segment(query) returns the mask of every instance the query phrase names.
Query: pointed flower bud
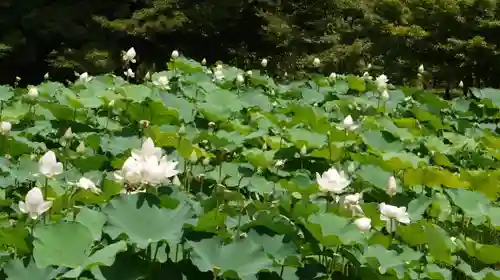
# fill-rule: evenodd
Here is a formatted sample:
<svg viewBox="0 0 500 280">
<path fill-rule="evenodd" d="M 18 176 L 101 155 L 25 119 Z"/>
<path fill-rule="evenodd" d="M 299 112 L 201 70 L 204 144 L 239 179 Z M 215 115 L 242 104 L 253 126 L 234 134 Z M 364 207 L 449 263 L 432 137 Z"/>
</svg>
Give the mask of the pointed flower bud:
<svg viewBox="0 0 500 280">
<path fill-rule="evenodd" d="M 464 85 L 463 81 L 460 81 L 459 83 L 459 87 L 462 88 L 464 87 Z"/>
<path fill-rule="evenodd" d="M 189 159 L 192 163 L 196 163 L 198 159 L 196 151 L 193 150 L 189 158 Z"/>
<path fill-rule="evenodd" d="M 37 88 L 33 86 L 34 87 L 31 87 L 28 91 L 28 97 L 31 99 L 35 99 L 39 94 Z"/>
<path fill-rule="evenodd" d="M 69 127 L 64 134 L 63 138 L 64 137 L 65 139 L 69 139 L 68 140 L 73 138 L 73 134 L 71 128 L 72 127 Z"/>
<path fill-rule="evenodd" d="M 388 181 L 387 194 L 392 197 L 393 196 L 397 193 L 397 184 L 396 180 L 394 176 L 391 176 Z"/>
<path fill-rule="evenodd" d="M 202 65 L 206 65 L 207 61 L 204 57 L 203 60 L 201 62 Z"/>
<path fill-rule="evenodd" d="M 84 153 L 86 148 L 84 143 L 82 140 L 82 143 L 81 141 L 76 149 L 76 152 L 80 153 Z"/>
<path fill-rule="evenodd" d="M 300 154 L 303 156 L 307 154 L 307 148 L 304 144 L 300 150 Z"/>
<path fill-rule="evenodd" d="M 423 64 L 421 64 L 418 68 L 418 73 L 423 74 L 425 70 Z"/>
</svg>

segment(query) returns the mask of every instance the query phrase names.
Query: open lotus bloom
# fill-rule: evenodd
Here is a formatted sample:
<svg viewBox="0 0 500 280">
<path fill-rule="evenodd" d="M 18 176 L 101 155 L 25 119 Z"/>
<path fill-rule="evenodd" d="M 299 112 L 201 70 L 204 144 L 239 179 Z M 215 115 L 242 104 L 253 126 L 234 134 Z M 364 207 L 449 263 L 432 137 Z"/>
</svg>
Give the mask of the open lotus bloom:
<svg viewBox="0 0 500 280">
<path fill-rule="evenodd" d="M 345 188 L 349 185 L 351 181 L 347 178 L 343 171 L 339 172 L 334 168 L 332 167 L 321 175 L 321 177 L 319 173 L 316 173 L 316 179 L 319 186 L 320 191 L 325 192 L 329 192 L 333 193 L 338 194 L 342 193 Z"/>
<path fill-rule="evenodd" d="M 406 210 L 406 207 L 399 207 L 382 203 L 379 205 L 379 209 L 381 213 L 380 218 L 381 220 L 386 221 L 386 229 L 391 232 L 395 231 L 397 223 L 397 222 L 405 224 L 409 224 L 410 220 L 409 215 Z"/>
<path fill-rule="evenodd" d="M 339 126 L 343 129 L 349 130 L 352 131 L 358 128 L 358 125 L 355 124 L 351 116 L 352 115 L 348 115 L 343 121 L 341 125 Z"/>
<path fill-rule="evenodd" d="M 115 172 L 115 178 L 120 181 L 133 185 L 145 184 L 150 185 L 157 185 L 165 182 L 170 178 L 175 176 L 180 172 L 175 169 L 178 163 L 177 161 L 169 161 L 166 156 L 164 156 L 161 148 L 155 147 L 151 138 L 148 138 L 143 144 L 140 150 L 133 150 L 131 155 L 124 163 L 121 170 Z"/>
<path fill-rule="evenodd" d="M 38 163 L 39 167 L 39 172 L 45 176 L 49 178 L 51 178 L 63 172 L 63 165 L 61 162 L 57 162 L 56 156 L 54 152 L 52 151 L 48 151 L 41 157 Z"/>
<path fill-rule="evenodd" d="M 89 190 L 97 194 L 99 194 L 101 191 L 91 180 L 85 177 L 82 177 L 76 184 L 77 187 L 87 190 Z"/>
<path fill-rule="evenodd" d="M 32 189 L 27 193 L 24 203 L 23 201 L 19 202 L 19 207 L 20 211 L 29 215 L 31 219 L 36 219 L 49 209 L 52 205 L 52 201 L 45 201 L 41 190 L 37 187 Z"/>
</svg>

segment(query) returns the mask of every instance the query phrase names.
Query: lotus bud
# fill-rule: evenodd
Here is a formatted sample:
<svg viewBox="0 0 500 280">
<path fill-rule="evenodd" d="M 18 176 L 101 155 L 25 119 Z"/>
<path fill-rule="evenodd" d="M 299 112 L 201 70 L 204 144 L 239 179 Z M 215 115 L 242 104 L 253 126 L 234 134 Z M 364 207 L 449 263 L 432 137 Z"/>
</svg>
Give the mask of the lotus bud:
<svg viewBox="0 0 500 280">
<path fill-rule="evenodd" d="M 263 67 L 267 67 L 268 63 L 268 60 L 264 58 L 263 60 L 262 58 L 261 65 Z"/>
<path fill-rule="evenodd" d="M 360 231 L 365 232 L 369 231 L 371 228 L 371 220 L 370 218 L 362 217 L 364 218 L 359 218 L 355 220 L 355 224 L 358 228 Z"/>
<path fill-rule="evenodd" d="M 394 176 L 391 176 L 388 181 L 387 194 L 392 197 L 393 196 L 397 193 L 397 184 L 396 180 Z"/>
<path fill-rule="evenodd" d="M 84 142 L 82 142 L 84 141 L 80 142 L 76 149 L 76 152 L 80 153 L 84 153 L 86 148 Z"/>
<path fill-rule="evenodd" d="M 179 57 L 179 52 L 177 50 L 173 50 L 175 51 L 172 51 L 171 56 L 174 60 L 175 59 Z"/>
<path fill-rule="evenodd" d="M 318 58 L 314 58 L 313 62 L 313 66 L 315 67 L 319 67 L 321 63 L 320 59 Z"/>
<path fill-rule="evenodd" d="M 68 140 L 73 138 L 73 134 L 71 128 L 72 127 L 69 127 L 64 134 L 63 138 L 64 137 L 65 139 L 69 139 Z"/>
<path fill-rule="evenodd" d="M 300 154 L 303 156 L 307 154 L 307 149 L 305 145 L 304 144 L 300 150 Z"/>
<path fill-rule="evenodd" d="M 207 62 L 205 58 L 203 58 L 203 60 L 201 62 L 202 65 L 206 65 Z"/>
<path fill-rule="evenodd" d="M 423 74 L 425 70 L 423 64 L 421 64 L 418 68 L 418 73 Z"/>
<path fill-rule="evenodd" d="M 198 159 L 196 151 L 193 150 L 189 158 L 189 159 L 192 163 L 196 163 Z"/>
<path fill-rule="evenodd" d="M 36 99 L 34 98 L 38 97 L 39 94 L 37 88 L 33 86 L 33 87 L 30 88 L 28 92 L 28 97 L 32 99 Z"/>
<path fill-rule="evenodd" d="M 11 123 L 6 121 L 2 121 L 0 124 L 0 132 L 2 135 L 6 135 L 7 134 L 11 131 L 12 125 Z"/>
</svg>

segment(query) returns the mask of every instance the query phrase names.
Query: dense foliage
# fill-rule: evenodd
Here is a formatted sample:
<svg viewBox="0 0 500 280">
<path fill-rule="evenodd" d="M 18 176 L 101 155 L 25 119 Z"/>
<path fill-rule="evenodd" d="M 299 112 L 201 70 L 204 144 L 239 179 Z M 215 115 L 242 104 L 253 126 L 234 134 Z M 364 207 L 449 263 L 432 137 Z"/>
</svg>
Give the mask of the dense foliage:
<svg viewBox="0 0 500 280">
<path fill-rule="evenodd" d="M 346 0 L 342 1 L 324 0 L 212 0 L 208 1 L 178 0 L 107 1 L 89 0 L 64 1 L 60 0 L 22 1 L 7 0 L 2 2 L 0 13 L 0 84 L 13 83 L 17 75 L 29 84 L 39 83 L 46 72 L 57 81 L 73 80 L 73 71 L 99 73 L 112 72 L 121 73 L 119 52 L 124 45 L 134 46 L 141 55 L 141 63 L 136 70 L 141 75 L 145 74 L 144 69 L 163 69 L 173 48 L 178 48 L 186 55 L 201 60 L 204 56 L 211 64 L 218 60 L 229 62 L 243 68 L 254 68 L 264 56 L 271 60 L 270 69 L 277 75 L 306 73 L 313 57 L 319 57 L 322 62 L 321 71 L 362 74 L 371 63 L 374 71 L 382 69 L 398 84 L 411 83 L 417 66 L 423 63 L 428 72 L 426 86 L 454 88 L 462 79 L 466 87 L 500 86 L 498 79 L 500 21 L 499 2 L 490 0 Z"/>
<path fill-rule="evenodd" d="M 303 80 L 279 84 L 259 70 L 246 71 L 225 65 L 209 69 L 195 61 L 180 57 L 169 62 L 169 70 L 155 73 L 143 83 L 133 83 L 130 73 L 126 79 L 110 74 L 92 77 L 85 73 L 68 86 L 49 80 L 29 89 L 0 86 L 1 117 L 0 134 L 1 203 L 0 254 L 1 271 L 8 280 L 41 279 L 286 279 L 500 279 L 496 266 L 500 265 L 500 208 L 498 204 L 500 175 L 499 90 L 488 88 L 471 90 L 476 98 L 447 101 L 432 93 L 416 88 L 393 88 L 386 77 L 331 76 L 313 75 Z"/>
</svg>

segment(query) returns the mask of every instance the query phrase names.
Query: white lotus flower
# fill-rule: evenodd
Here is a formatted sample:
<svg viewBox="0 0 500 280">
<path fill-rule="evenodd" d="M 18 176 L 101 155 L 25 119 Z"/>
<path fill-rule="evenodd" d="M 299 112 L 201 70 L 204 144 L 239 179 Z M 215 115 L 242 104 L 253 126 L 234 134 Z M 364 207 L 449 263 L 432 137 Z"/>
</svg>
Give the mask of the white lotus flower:
<svg viewBox="0 0 500 280">
<path fill-rule="evenodd" d="M 397 193 L 397 184 L 396 180 L 394 176 L 391 176 L 388 181 L 387 194 L 392 197 L 393 196 Z"/>
<path fill-rule="evenodd" d="M 179 164 L 175 161 L 168 161 L 165 156 L 159 159 L 155 156 L 151 156 L 141 163 L 142 165 L 142 183 L 150 185 L 156 185 L 164 182 L 171 177 L 176 176 L 179 172 L 174 168 Z"/>
<path fill-rule="evenodd" d="M 19 202 L 19 208 L 21 212 L 28 214 L 31 219 L 36 219 L 49 209 L 52 205 L 52 201 L 44 201 L 44 198 L 42 192 L 38 187 L 33 187 L 27 194 L 24 202 L 22 201 Z"/>
<path fill-rule="evenodd" d="M 179 57 L 179 52 L 176 50 L 174 50 L 173 52 L 172 50 L 171 57 L 175 59 Z"/>
<path fill-rule="evenodd" d="M 214 77 L 216 81 L 218 81 L 223 80 L 225 76 L 224 75 L 222 71 L 223 70 L 217 69 L 214 72 Z"/>
<path fill-rule="evenodd" d="M 380 218 L 381 220 L 386 221 L 386 229 L 389 231 L 395 231 L 397 222 L 405 224 L 409 224 L 410 220 L 409 215 L 406 210 L 406 207 L 399 207 L 382 203 L 379 205 L 379 209 L 381 213 Z"/>
<path fill-rule="evenodd" d="M 365 232 L 370 230 L 371 228 L 371 219 L 366 217 L 362 217 L 355 220 L 355 224 L 358 228 L 361 231 Z"/>
<path fill-rule="evenodd" d="M 372 64 L 370 62 L 367 66 L 367 69 L 371 69 L 372 68 Z"/>
<path fill-rule="evenodd" d="M 86 72 L 85 72 L 81 74 L 79 74 L 75 72 L 76 75 L 78 76 L 80 81 L 84 83 L 88 82 L 93 78 Z"/>
<path fill-rule="evenodd" d="M 172 180 L 172 184 L 177 186 L 181 186 L 181 184 L 180 180 L 176 174 Z"/>
<path fill-rule="evenodd" d="M 180 173 L 175 169 L 178 163 L 177 161 L 168 161 L 166 156 L 163 156 L 163 151 L 160 147 L 155 147 L 151 138 L 147 138 L 144 142 L 140 150 L 134 149 L 131 156 L 126 160 L 121 170 L 116 171 L 114 175 L 117 180 L 133 185 L 136 185 L 141 183 L 150 185 L 154 185 L 165 182 L 168 179 Z"/>
<path fill-rule="evenodd" d="M 375 83 L 377 87 L 377 89 L 381 92 L 382 92 L 387 89 L 387 87 L 388 79 L 386 75 L 382 74 L 376 78 Z"/>
<path fill-rule="evenodd" d="M 321 175 L 321 177 L 319 173 L 316 173 L 316 180 L 319 185 L 320 191 L 325 192 L 331 192 L 337 194 L 342 193 L 345 188 L 349 185 L 351 181 L 346 177 L 343 171 L 339 173 L 336 169 L 332 167 Z"/>
<path fill-rule="evenodd" d="M 341 128 L 352 131 L 358 128 L 358 125 L 355 125 L 353 120 L 351 116 L 352 115 L 348 115 L 343 121 L 341 127 Z"/>
<path fill-rule="evenodd" d="M 366 80 L 371 80 L 372 78 L 368 72 L 364 72 L 362 78 Z"/>
<path fill-rule="evenodd" d="M 80 142 L 76 149 L 76 152 L 80 153 L 84 153 L 86 148 L 84 142 L 82 142 L 84 141 Z"/>
<path fill-rule="evenodd" d="M 423 64 L 421 64 L 418 68 L 418 73 L 423 74 L 425 70 Z"/>
<path fill-rule="evenodd" d="M 329 77 L 330 79 L 335 80 L 337 78 L 337 74 L 333 72 L 329 75 Z"/>
<path fill-rule="evenodd" d="M 169 82 L 169 80 L 167 76 L 159 76 L 158 79 L 153 82 L 153 84 L 161 88 L 166 89 L 170 89 Z"/>
<path fill-rule="evenodd" d="M 193 150 L 191 154 L 190 155 L 189 159 L 192 163 L 196 163 L 198 159 L 197 154 L 194 150 Z"/>
<path fill-rule="evenodd" d="M 350 194 L 345 196 L 343 200 L 343 203 L 344 207 L 352 211 L 352 215 L 354 216 L 359 215 L 364 215 L 364 213 L 360 205 L 360 203 L 362 199 L 362 193 L 357 193 L 353 194 Z"/>
<path fill-rule="evenodd" d="M 8 134 L 11 130 L 12 129 L 12 125 L 11 123 L 6 121 L 2 121 L 0 124 L 0 134 L 4 135 Z"/>
<path fill-rule="evenodd" d="M 207 62 L 205 58 L 203 58 L 201 62 L 202 65 L 206 65 Z"/>
<path fill-rule="evenodd" d="M 268 60 L 264 58 L 264 59 L 261 60 L 261 66 L 263 67 L 267 67 L 268 63 Z"/>
<path fill-rule="evenodd" d="M 287 160 L 285 160 L 279 159 L 281 160 L 277 160 L 275 164 L 275 167 L 280 168 L 278 167 L 283 167 L 286 161 Z"/>
<path fill-rule="evenodd" d="M 300 150 L 300 154 L 303 156 L 307 154 L 307 147 L 304 145 L 303 145 Z"/>
<path fill-rule="evenodd" d="M 87 190 L 89 190 L 97 194 L 101 193 L 101 190 L 89 179 L 85 177 L 82 177 L 76 184 L 77 187 Z"/>
<path fill-rule="evenodd" d="M 462 80 L 461 80 L 458 85 L 459 85 L 460 88 L 463 88 L 464 86 L 464 84 Z"/>
<path fill-rule="evenodd" d="M 248 70 L 246 73 L 246 75 L 251 76 L 253 75 L 253 71 L 252 70 Z"/>
<path fill-rule="evenodd" d="M 38 92 L 37 87 L 33 86 L 28 90 L 28 97 L 31 99 L 36 99 L 34 98 L 38 97 L 39 93 Z"/>
<path fill-rule="evenodd" d="M 384 90 L 383 90 L 381 94 L 381 98 L 384 100 L 388 100 L 390 97 L 389 93 L 387 89 L 386 89 Z"/>
<path fill-rule="evenodd" d="M 47 71 L 44 75 L 44 79 L 49 79 L 49 74 Z"/>
<path fill-rule="evenodd" d="M 243 75 L 239 74 L 238 74 L 236 78 L 237 83 L 241 83 L 240 84 L 244 82 L 245 81 Z"/>
<path fill-rule="evenodd" d="M 126 72 L 124 72 L 124 74 L 126 77 L 133 78 L 135 77 L 135 74 L 131 68 L 128 68 Z"/>
<path fill-rule="evenodd" d="M 45 176 L 49 178 L 51 178 L 62 173 L 63 171 L 63 165 L 61 162 L 57 162 L 56 156 L 54 152 L 52 151 L 48 151 L 41 157 L 38 163 L 39 167 L 39 172 Z"/>
<path fill-rule="evenodd" d="M 63 136 L 66 139 L 72 139 L 73 137 L 73 135 L 71 127 L 69 127 L 65 132 Z"/>
<path fill-rule="evenodd" d="M 320 59 L 318 58 L 314 58 L 313 62 L 313 66 L 315 67 L 319 67 L 321 63 Z"/>
<path fill-rule="evenodd" d="M 135 60 L 136 54 L 136 52 L 134 48 L 132 47 L 124 54 L 122 59 L 126 62 L 136 63 L 136 58 Z"/>
<path fill-rule="evenodd" d="M 153 156 L 157 157 L 158 159 L 162 157 L 163 156 L 163 152 L 162 148 L 158 147 L 155 147 L 154 143 L 152 139 L 148 137 L 143 143 L 141 148 L 140 150 L 136 149 L 132 150 L 131 155 L 137 160 L 141 161 L 145 160 L 150 157 Z"/>
<path fill-rule="evenodd" d="M 140 161 L 133 157 L 129 157 L 124 163 L 121 170 L 115 172 L 114 175 L 117 180 L 123 182 L 133 185 L 136 185 L 142 182 L 142 166 Z"/>
</svg>

